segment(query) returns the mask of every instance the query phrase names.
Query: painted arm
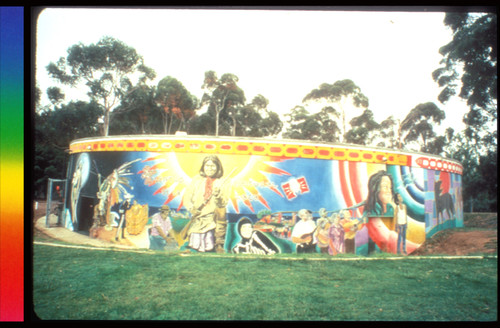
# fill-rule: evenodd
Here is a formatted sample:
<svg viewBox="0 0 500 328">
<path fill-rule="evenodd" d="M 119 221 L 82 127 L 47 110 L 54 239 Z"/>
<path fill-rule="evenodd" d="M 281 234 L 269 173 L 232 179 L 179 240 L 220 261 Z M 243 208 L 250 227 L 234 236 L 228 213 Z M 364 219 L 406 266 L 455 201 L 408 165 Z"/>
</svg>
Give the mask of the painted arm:
<svg viewBox="0 0 500 328">
<path fill-rule="evenodd" d="M 259 235 L 255 234 L 253 236 L 255 241 L 260 245 L 263 250 L 265 250 L 266 254 L 275 254 L 275 251 L 271 249 L 268 248 L 261 240 L 258 236 Z"/>
</svg>

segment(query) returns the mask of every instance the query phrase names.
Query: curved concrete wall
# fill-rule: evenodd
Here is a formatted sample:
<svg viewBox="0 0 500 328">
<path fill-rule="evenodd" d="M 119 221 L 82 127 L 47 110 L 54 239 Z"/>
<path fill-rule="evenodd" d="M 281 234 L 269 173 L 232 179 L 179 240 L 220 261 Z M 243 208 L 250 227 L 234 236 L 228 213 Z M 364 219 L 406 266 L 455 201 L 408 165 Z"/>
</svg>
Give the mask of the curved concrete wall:
<svg viewBox="0 0 500 328">
<path fill-rule="evenodd" d="M 73 230 L 89 230 L 91 236 L 145 248 L 170 249 L 268 254 L 294 252 L 354 253 L 364 255 L 379 251 L 397 253 L 398 236 L 402 252 L 404 238 L 407 253 L 413 252 L 430 236 L 440 229 L 463 226 L 463 211 L 461 193 L 462 166 L 457 162 L 428 154 L 404 152 L 342 144 L 324 144 L 296 141 L 216 137 L 132 136 L 115 136 L 74 140 L 71 144 L 64 222 L 66 227 Z M 407 214 L 405 239 L 393 211 L 396 193 L 400 194 Z M 204 161 L 208 158 L 220 174 L 206 179 Z M 171 211 L 161 219 L 159 214 L 165 204 Z M 380 188 L 383 180 L 388 190 L 385 199 Z M 156 228 L 157 223 L 162 226 L 166 236 L 162 237 Z"/>
</svg>

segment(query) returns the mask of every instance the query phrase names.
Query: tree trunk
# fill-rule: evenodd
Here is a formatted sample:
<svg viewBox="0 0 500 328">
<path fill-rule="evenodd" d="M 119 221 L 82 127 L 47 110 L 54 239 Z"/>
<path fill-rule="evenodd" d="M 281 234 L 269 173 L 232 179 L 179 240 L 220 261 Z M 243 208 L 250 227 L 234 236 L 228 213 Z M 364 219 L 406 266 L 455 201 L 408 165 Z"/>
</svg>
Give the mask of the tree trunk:
<svg viewBox="0 0 500 328">
<path fill-rule="evenodd" d="M 401 134 L 402 134 L 401 128 L 401 124 L 399 124 L 398 129 L 397 135 L 398 149 L 402 150 L 402 138 Z"/>
<path fill-rule="evenodd" d="M 168 115 L 170 116 L 170 120 L 168 128 L 168 134 L 171 134 L 171 128 L 173 123 L 173 119 L 174 115 L 172 114 Z"/>
<path fill-rule="evenodd" d="M 103 131 L 103 135 L 106 136 L 108 136 L 109 132 L 110 113 L 110 110 L 106 109 L 104 117 Z"/>
<path fill-rule="evenodd" d="M 185 130 L 185 119 L 183 115 L 182 115 L 180 120 L 179 125 L 177 129 L 177 131 L 183 131 L 184 128 Z"/>
<path fill-rule="evenodd" d="M 341 142 L 343 143 L 345 139 L 346 129 L 346 116 L 344 111 L 342 108 L 342 136 L 341 134 L 342 139 Z"/>
<path fill-rule="evenodd" d="M 219 111 L 220 110 L 216 109 L 216 121 L 215 132 L 215 136 L 218 136 L 219 130 Z"/>
<path fill-rule="evenodd" d="M 231 115 L 233 121 L 232 136 L 234 137 L 236 134 L 236 124 L 237 122 L 233 114 L 232 117 Z"/>
<path fill-rule="evenodd" d="M 168 117 L 168 116 L 165 112 L 163 123 L 164 127 L 164 134 L 167 134 Z"/>
<path fill-rule="evenodd" d="M 425 136 L 422 133 L 423 148 L 423 152 L 428 153 L 427 145 Z"/>
</svg>

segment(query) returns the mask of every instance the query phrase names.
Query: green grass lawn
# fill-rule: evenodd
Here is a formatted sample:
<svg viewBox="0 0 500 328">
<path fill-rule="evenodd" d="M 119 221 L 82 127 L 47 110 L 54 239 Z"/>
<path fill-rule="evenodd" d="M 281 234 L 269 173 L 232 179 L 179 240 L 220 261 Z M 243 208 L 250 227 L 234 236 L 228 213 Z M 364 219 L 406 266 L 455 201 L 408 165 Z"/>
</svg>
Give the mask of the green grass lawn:
<svg viewBox="0 0 500 328">
<path fill-rule="evenodd" d="M 73 249 L 34 244 L 33 260 L 33 309 L 40 319 L 165 320 L 367 320 L 468 321 L 472 320 L 491 321 L 497 320 L 497 258 L 444 260 L 405 258 L 397 261 L 382 257 L 377 260 L 338 261 L 306 259 L 290 253 L 286 258 L 295 257 L 292 261 L 280 256 L 267 257 L 194 255 L 184 257 L 174 253 L 152 252 L 148 254 L 102 250 Z M 317 259 L 325 259 L 318 254 Z"/>
</svg>

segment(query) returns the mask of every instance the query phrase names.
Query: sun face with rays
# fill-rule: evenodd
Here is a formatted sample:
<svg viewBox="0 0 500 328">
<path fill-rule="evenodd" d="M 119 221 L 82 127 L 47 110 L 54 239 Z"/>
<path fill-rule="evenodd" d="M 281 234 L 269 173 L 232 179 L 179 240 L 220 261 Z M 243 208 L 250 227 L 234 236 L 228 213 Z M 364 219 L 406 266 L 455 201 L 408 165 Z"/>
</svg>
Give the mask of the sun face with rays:
<svg viewBox="0 0 500 328">
<path fill-rule="evenodd" d="M 218 156 L 222 164 L 224 172 L 222 179 L 229 179 L 230 188 L 229 199 L 236 213 L 240 212 L 239 202 L 255 213 L 253 205 L 256 201 L 270 210 L 270 205 L 261 192 L 264 188 L 270 190 L 280 197 L 284 197 L 277 186 L 271 182 L 268 175 L 291 175 L 287 172 L 274 165 L 288 159 L 264 156 L 238 155 L 229 155 L 219 154 Z M 203 159 L 206 154 L 176 153 L 171 152 L 155 155 L 144 160 L 145 165 L 142 170 L 138 172 L 146 185 L 157 188 L 152 195 L 163 194 L 166 198 L 164 204 L 168 204 L 175 199 L 179 201 L 178 211 L 182 206 L 182 195 L 193 177 L 199 174 Z"/>
</svg>

